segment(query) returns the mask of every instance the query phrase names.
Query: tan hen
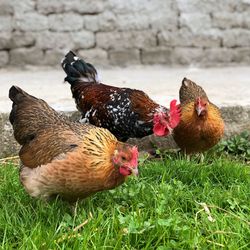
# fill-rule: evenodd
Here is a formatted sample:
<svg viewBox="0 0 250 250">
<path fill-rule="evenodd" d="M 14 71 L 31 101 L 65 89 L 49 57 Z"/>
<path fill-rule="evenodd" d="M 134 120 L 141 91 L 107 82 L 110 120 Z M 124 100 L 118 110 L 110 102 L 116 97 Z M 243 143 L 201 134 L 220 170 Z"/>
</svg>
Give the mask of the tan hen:
<svg viewBox="0 0 250 250">
<path fill-rule="evenodd" d="M 9 91 L 9 97 L 13 103 L 10 115 L 10 121 L 13 126 L 15 139 L 22 145 L 19 154 L 21 162 L 20 175 L 21 182 L 28 193 L 34 197 L 41 197 L 46 199 L 56 195 L 58 195 L 70 201 L 74 201 L 80 198 L 84 198 L 99 191 L 111 189 L 117 187 L 125 181 L 126 177 L 132 174 L 138 174 L 137 164 L 138 152 L 137 148 L 128 144 L 119 142 L 107 129 L 99 128 L 90 125 L 75 123 L 60 115 L 44 101 L 36 98 L 28 94 L 18 87 L 12 86 Z"/>
<path fill-rule="evenodd" d="M 198 85 L 190 80 L 184 78 L 179 93 L 181 105 L 181 120 L 177 127 L 175 128 L 173 133 L 175 141 L 181 149 L 187 153 L 194 153 L 203 152 L 209 149 L 218 143 L 222 137 L 224 133 L 224 122 L 221 116 L 220 109 L 210 102 L 203 88 Z"/>
</svg>

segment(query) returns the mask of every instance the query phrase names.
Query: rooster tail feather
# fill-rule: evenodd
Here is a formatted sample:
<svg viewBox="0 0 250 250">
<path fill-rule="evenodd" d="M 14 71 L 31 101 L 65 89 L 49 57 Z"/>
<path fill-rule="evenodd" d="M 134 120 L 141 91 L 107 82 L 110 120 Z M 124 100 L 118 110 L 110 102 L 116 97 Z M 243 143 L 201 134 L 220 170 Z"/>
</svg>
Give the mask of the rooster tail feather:
<svg viewBox="0 0 250 250">
<path fill-rule="evenodd" d="M 65 78 L 65 82 L 66 81 L 72 85 L 78 82 L 84 82 L 91 83 L 89 82 L 98 83 L 99 81 L 97 71 L 93 65 L 84 61 L 84 60 L 77 57 L 75 53 L 71 51 L 69 51 L 62 60 L 61 65 L 63 69 L 67 75 Z"/>
</svg>

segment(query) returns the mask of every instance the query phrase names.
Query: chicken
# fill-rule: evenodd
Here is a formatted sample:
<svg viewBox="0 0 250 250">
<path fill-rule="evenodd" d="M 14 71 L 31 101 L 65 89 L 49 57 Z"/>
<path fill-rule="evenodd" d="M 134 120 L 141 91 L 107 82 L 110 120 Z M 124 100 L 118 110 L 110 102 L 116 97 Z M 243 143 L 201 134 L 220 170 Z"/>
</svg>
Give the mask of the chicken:
<svg viewBox="0 0 250 250">
<path fill-rule="evenodd" d="M 188 79 L 184 78 L 179 93 L 180 100 L 181 106 L 181 120 L 178 126 L 174 129 L 173 136 L 175 141 L 180 148 L 187 153 L 194 153 L 203 152 L 209 149 L 218 143 L 222 137 L 224 133 L 224 123 L 219 110 L 214 104 L 210 102 L 204 90 L 199 86 L 195 83 Z"/>
<path fill-rule="evenodd" d="M 67 200 L 72 201 L 89 196 L 99 191 L 112 189 L 118 186 L 124 182 L 127 176 L 133 174 L 138 175 L 138 152 L 137 147 L 124 143 L 118 141 L 107 129 L 101 128 L 86 124 L 74 123 L 56 112 L 45 101 L 35 98 L 16 86 L 12 86 L 9 91 L 9 97 L 13 103 L 9 119 L 13 126 L 14 136 L 18 143 L 22 146 L 20 150 L 19 155 L 21 161 L 20 174 L 20 180 L 27 192 L 34 197 L 40 197 L 46 199 L 58 195 Z"/>
<path fill-rule="evenodd" d="M 112 133 L 121 141 L 125 141 L 130 138 L 140 138 L 154 133 L 160 136 L 166 136 L 171 133 L 180 120 L 180 112 L 179 107 L 176 103 L 176 99 L 172 101 L 170 107 L 170 111 L 166 108 L 156 103 L 146 95 L 143 91 L 126 88 L 120 88 L 107 85 L 100 83 L 97 72 L 94 66 L 80 59 L 70 50 L 62 61 L 62 67 L 67 75 L 65 79 L 71 86 L 71 90 L 78 109 L 82 114 L 82 122 L 88 122 L 96 126 L 106 128 Z"/>
</svg>

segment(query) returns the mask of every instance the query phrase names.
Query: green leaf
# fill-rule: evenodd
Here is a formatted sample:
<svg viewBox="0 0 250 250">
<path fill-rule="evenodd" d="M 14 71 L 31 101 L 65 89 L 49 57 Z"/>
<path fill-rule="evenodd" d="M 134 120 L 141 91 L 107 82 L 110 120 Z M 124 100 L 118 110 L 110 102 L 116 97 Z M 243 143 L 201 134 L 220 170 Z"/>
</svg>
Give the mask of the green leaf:
<svg viewBox="0 0 250 250">
<path fill-rule="evenodd" d="M 160 226 L 164 226 L 168 227 L 172 225 L 173 219 L 174 218 L 170 218 L 168 219 L 158 219 L 158 223 Z"/>
</svg>

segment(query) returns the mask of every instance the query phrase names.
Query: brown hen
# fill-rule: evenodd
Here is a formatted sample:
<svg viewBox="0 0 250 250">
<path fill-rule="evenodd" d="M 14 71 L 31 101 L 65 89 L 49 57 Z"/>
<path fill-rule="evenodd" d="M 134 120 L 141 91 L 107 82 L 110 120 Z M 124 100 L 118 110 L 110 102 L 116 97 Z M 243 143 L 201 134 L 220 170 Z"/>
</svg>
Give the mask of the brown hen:
<svg viewBox="0 0 250 250">
<path fill-rule="evenodd" d="M 206 151 L 212 147 L 217 144 L 222 137 L 224 133 L 224 123 L 219 110 L 220 109 L 210 102 L 203 88 L 199 86 L 195 83 L 188 79 L 184 78 L 179 92 L 179 96 L 181 104 L 181 120 L 178 126 L 174 130 L 173 134 L 175 141 L 180 148 L 187 153 L 194 153 Z"/>
<path fill-rule="evenodd" d="M 127 144 L 119 142 L 108 130 L 90 125 L 75 123 L 60 115 L 48 105 L 45 101 L 36 98 L 28 94 L 16 86 L 12 86 L 9 91 L 9 97 L 13 103 L 10 115 L 10 121 L 13 126 L 15 139 L 22 145 L 19 154 L 21 162 L 20 175 L 20 179 L 25 189 L 31 196 L 36 197 L 47 198 L 58 195 L 70 201 L 74 201 L 80 198 L 84 198 L 99 191 L 111 189 L 117 187 L 125 181 L 126 177 L 132 174 L 138 174 L 137 165 L 137 161 L 138 153 L 137 148 Z"/>
</svg>

